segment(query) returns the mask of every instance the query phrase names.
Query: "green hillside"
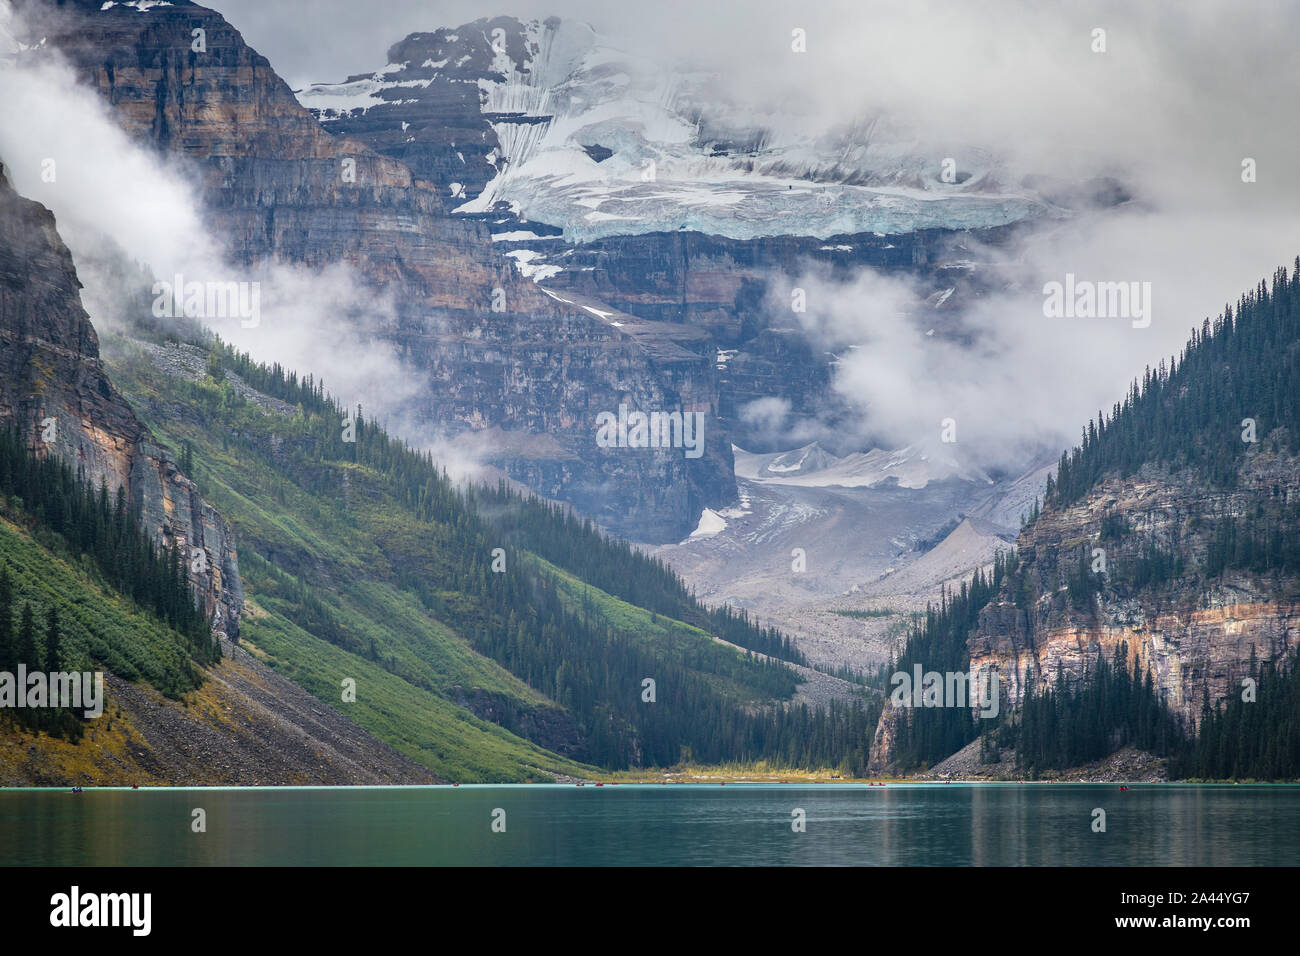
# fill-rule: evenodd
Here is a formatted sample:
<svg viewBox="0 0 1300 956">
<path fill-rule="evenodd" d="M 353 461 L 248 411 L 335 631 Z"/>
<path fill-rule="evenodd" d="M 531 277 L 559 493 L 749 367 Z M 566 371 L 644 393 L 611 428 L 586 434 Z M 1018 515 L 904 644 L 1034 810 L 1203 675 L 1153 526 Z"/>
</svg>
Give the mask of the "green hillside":
<svg viewBox="0 0 1300 956">
<path fill-rule="evenodd" d="M 699 606 L 673 571 L 558 508 L 498 486 L 460 489 L 426 456 L 416 453 L 355 412 L 336 406 L 318 382 L 254 363 L 217 342 L 187 376 L 163 370 L 155 345 L 115 341 L 109 359 L 115 379 L 159 438 L 172 446 L 205 496 L 235 527 L 250 610 L 241 635 L 273 664 L 321 699 L 339 707 L 341 680 L 357 679 L 357 702 L 341 705 L 360 725 L 437 772 L 456 779 L 527 780 L 539 768 L 580 773 L 579 763 L 607 768 L 766 759 L 797 765 L 864 766 L 874 716 L 865 703 L 812 714 L 805 707 L 785 708 L 800 679 L 784 666 L 715 641 L 711 636 L 787 658 L 798 657 L 785 638 L 730 611 Z M 656 701 L 643 700 L 645 678 L 655 680 Z"/>
<path fill-rule="evenodd" d="M 195 609 L 176 551 L 158 552 L 140 528 L 137 516 L 118 495 L 113 505 L 105 488 L 97 492 L 56 459 L 38 460 L 11 429 L 0 430 L 0 670 L 12 671 L 19 661 L 30 667 L 50 663 L 45 645 L 51 610 L 57 616 L 58 656 L 62 669 L 83 670 L 102 665 L 128 681 L 144 680 L 173 700 L 198 687 L 202 681 L 201 667 L 215 658 L 207 623 Z M 35 656 L 29 646 L 24 657 L 16 634 L 23 606 L 31 606 L 34 620 L 42 625 Z"/>
</svg>

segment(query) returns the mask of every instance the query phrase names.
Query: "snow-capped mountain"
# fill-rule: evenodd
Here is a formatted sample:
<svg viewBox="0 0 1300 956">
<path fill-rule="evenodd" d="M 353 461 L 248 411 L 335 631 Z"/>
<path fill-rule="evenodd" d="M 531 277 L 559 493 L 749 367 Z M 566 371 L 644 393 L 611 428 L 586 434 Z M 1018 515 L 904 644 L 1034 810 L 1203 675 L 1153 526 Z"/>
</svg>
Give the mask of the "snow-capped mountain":
<svg viewBox="0 0 1300 956">
<path fill-rule="evenodd" d="M 954 144 L 923 143 L 887 116 L 848 118 L 838 130 L 815 130 L 799 115 L 727 101 L 712 74 L 670 70 L 623 53 L 583 23 L 555 18 L 527 21 L 499 18 L 409 36 L 391 49 L 386 66 L 339 83 L 314 85 L 296 95 L 328 128 L 357 137 L 407 162 L 436 182 L 458 213 L 512 212 L 520 219 L 557 226 L 570 241 L 583 242 L 604 237 L 684 230 L 737 239 L 786 234 L 823 238 L 859 234 L 892 235 L 926 229 L 989 228 L 1061 212 L 1032 191 L 1003 187 L 995 158 Z M 943 176 L 943 156 L 962 155 L 967 167 Z"/>
</svg>

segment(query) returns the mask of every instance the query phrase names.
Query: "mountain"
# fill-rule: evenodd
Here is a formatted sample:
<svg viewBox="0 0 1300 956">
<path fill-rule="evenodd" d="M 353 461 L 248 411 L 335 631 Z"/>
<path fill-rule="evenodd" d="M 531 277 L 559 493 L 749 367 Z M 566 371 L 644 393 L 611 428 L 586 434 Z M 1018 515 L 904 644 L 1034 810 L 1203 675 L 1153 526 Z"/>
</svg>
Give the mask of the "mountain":
<svg viewBox="0 0 1300 956">
<path fill-rule="evenodd" d="M 11 600 L 0 615 L 0 645 L 6 645 L 20 605 L 33 606 L 42 622 L 53 612 L 61 625 L 62 665 L 76 669 L 104 669 L 107 700 L 102 720 L 75 721 L 69 732 L 85 734 L 80 743 L 52 732 L 0 734 L 0 780 L 4 785 L 129 784 L 242 784 L 431 782 L 429 770 L 395 752 L 236 647 L 245 600 L 232 527 L 177 466 L 176 456 L 144 425 L 112 380 L 100 355 L 98 338 L 81 304 L 76 270 L 48 209 L 16 195 L 0 167 L 0 427 L 4 433 L 0 488 L 0 575 L 12 580 Z M 198 635 L 182 633 L 139 597 L 142 586 L 157 585 L 161 569 L 120 576 L 129 553 L 106 554 L 74 547 L 84 528 L 68 519 L 94 520 L 65 494 L 79 488 L 107 519 L 113 494 L 122 488 L 124 509 L 145 533 L 140 546 L 177 552 L 187 580 L 179 592 L 192 597 L 202 615 Z M 194 639 L 209 632 L 223 640 L 215 664 L 205 642 Z M 31 468 L 66 466 L 61 484 L 49 484 L 55 473 Z M 27 493 L 12 494 L 22 482 Z"/>
<path fill-rule="evenodd" d="M 203 499 L 167 449 L 159 445 L 112 383 L 100 358 L 98 338 L 80 301 L 80 286 L 70 254 L 57 232 L 53 216 L 42 206 L 16 195 L 0 168 L 0 341 L 0 427 L 15 426 L 42 452 L 72 462 L 92 487 L 123 488 L 151 535 L 161 546 L 182 548 L 192 582 L 216 631 L 229 638 L 238 637 L 243 598 L 236 550 L 228 523 Z"/>
<path fill-rule="evenodd" d="M 887 115 L 821 132 L 780 111 L 738 107 L 713 77 L 663 70 L 619 52 L 582 23 L 499 18 L 405 37 L 380 70 L 294 93 L 223 17 L 194 3 L 30 2 L 24 59 L 61 55 L 133 140 L 193 184 L 205 230 L 225 243 L 208 281 L 301 279 L 319 291 L 344 274 L 364 295 L 314 313 L 321 338 L 342 322 L 362 349 L 394 355 L 393 372 L 359 396 L 326 390 L 319 368 L 260 361 L 196 323 L 150 316 L 148 266 L 76 262 L 94 293 L 81 302 L 76 268 L 47 211 L 0 189 L 0 406 L 4 567 L 17 580 L 22 639 L 0 643 L 31 658 L 31 607 L 49 619 L 46 651 L 107 668 L 120 722 L 154 752 L 111 763 L 130 744 L 94 724 L 95 747 L 72 752 L 83 724 L 20 725 L 67 769 L 179 779 L 200 757 L 222 768 L 204 780 L 308 779 L 313 751 L 330 780 L 536 781 L 689 763 L 913 771 L 953 757 L 1030 775 L 1096 761 L 1127 747 L 1182 773 L 1223 766 L 1226 744 L 1258 718 L 1236 706 L 1243 681 L 1291 695 L 1297 566 L 1296 276 L 1280 272 L 1196 334 L 1179 360 L 1151 372 L 1054 467 L 1035 460 L 989 475 L 941 446 L 874 447 L 836 395 L 837 356 L 799 318 L 802 283 L 837 283 L 868 267 L 892 274 L 917 300 L 899 319 L 968 346 L 960 310 L 1009 279 L 991 265 L 1069 207 L 1124 203 L 1120 185 L 1009 181 L 996 158 L 977 153 L 955 182 L 939 175 L 935 151 Z M 964 707 L 902 714 L 880 692 L 890 667 L 999 673 L 1004 710 L 983 724 Z M 600 419 L 630 410 L 700 416 L 704 453 L 610 446 Z M 435 436 L 498 469 L 495 484 L 454 480 L 429 450 Z M 1277 775 L 1291 764 L 1289 730 L 1267 754 L 1244 749 L 1235 771 Z M 15 780 L 35 771 L 7 734 L 0 767 Z M 415 394 L 375 415 L 371 400 L 410 380 Z M 755 405 L 790 410 L 780 431 Z M 85 310 L 104 312 L 103 353 Z"/>
<path fill-rule="evenodd" d="M 1072 760 L 1095 759 L 1136 734 L 1167 756 L 1182 757 L 1177 735 L 1191 739 L 1215 713 L 1238 707 L 1263 670 L 1290 671 L 1300 620 L 1300 370 L 1300 267 L 1279 270 L 1193 334 L 1181 356 L 1148 371 L 1112 411 L 1087 425 L 1080 446 L 1062 457 L 1046 489 L 1044 504 L 1021 532 L 1014 557 L 996 578 L 965 592 L 913 637 L 904 658 L 918 656 L 927 670 L 993 670 L 1000 676 L 1004 713 L 999 741 L 1018 745 L 1020 766 L 1060 769 Z M 902 758 L 934 763 L 991 726 L 962 718 L 940 735 L 937 712 L 916 711 L 907 722 L 896 708 L 886 708 L 873 749 L 873 765 L 884 766 Z M 1131 726 L 1112 710 L 1092 711 L 1091 689 L 1128 670 L 1133 702 L 1158 714 Z M 1060 731 L 1060 741 L 1084 740 L 1095 752 L 1070 754 L 1040 736 L 1043 709 L 1086 715 L 1103 738 Z M 1241 764 L 1239 773 L 1269 775 L 1297 765 L 1283 728 L 1277 731 L 1283 743 L 1268 761 Z"/>
<path fill-rule="evenodd" d="M 956 147 L 924 143 L 888 116 L 849 120 L 833 131 L 810 130 L 802 114 L 732 104 L 717 87 L 718 76 L 663 69 L 621 52 L 586 24 L 552 17 L 543 21 L 498 17 L 407 36 L 392 46 L 381 69 L 298 90 L 297 97 L 330 130 L 402 161 L 435 184 L 456 218 L 481 221 L 524 276 L 560 298 L 632 315 L 668 328 L 706 332 L 718 394 L 718 424 L 735 443 L 761 452 L 788 448 L 744 414 L 751 402 L 777 397 L 790 405 L 792 422 L 813 430 L 839 454 L 861 450 L 861 442 L 832 386 L 836 357 L 810 346 L 789 304 L 803 276 L 845 279 L 864 267 L 898 274 L 916 284 L 922 305 L 917 318 L 941 336 L 961 333 L 948 322 L 958 305 L 989 290 L 999 250 L 1023 232 L 1065 214 L 1066 195 L 1071 208 L 1121 201 L 1114 189 L 1067 194 L 1039 176 L 1031 186 L 1007 186 L 995 159 L 965 146 L 958 151 L 973 164 L 945 183 L 933 158 Z"/>
<path fill-rule="evenodd" d="M 499 18 L 407 37 L 394 46 L 383 69 L 293 93 L 223 17 L 190 3 L 136 6 L 79 1 L 56 5 L 40 32 L 113 107 L 114 117 L 139 140 L 196 168 L 210 227 L 226 239 L 237 274 L 283 261 L 317 270 L 345 263 L 394 313 L 348 315 L 349 324 L 396 347 L 419 390 L 396 411 L 403 419 L 467 443 L 462 446 L 544 496 L 565 501 L 631 539 L 660 545 L 686 539 L 706 508 L 717 513 L 737 503 L 731 443 L 764 452 L 783 446 L 746 412 L 755 401 L 777 398 L 837 456 L 868 449 L 833 387 L 837 357 L 811 346 L 788 304 L 801 275 L 845 278 L 866 265 L 915 282 L 921 303 L 917 317 L 941 337 L 961 333 L 949 316 L 999 282 L 992 264 L 1019 233 L 1064 214 L 1060 194 L 1043 183 L 1007 185 L 995 159 L 966 149 L 973 165 L 945 183 L 933 163 L 934 151 L 886 116 L 817 134 L 783 114 L 751 115 L 716 98 L 710 77 L 680 74 L 670 89 L 657 89 L 648 66 L 619 53 L 582 23 Z M 596 417 L 623 407 L 705 415 L 704 455 L 603 448 L 597 440 Z M 204 52 L 189 49 L 195 28 L 205 31 Z M 641 180 L 642 162 L 656 162 L 654 183 Z M 351 162 L 355 183 L 339 174 Z"/>
<path fill-rule="evenodd" d="M 74 752 L 48 758 L 52 768 L 100 782 L 147 771 L 147 779 L 229 782 L 301 781 L 318 768 L 323 779 L 374 782 L 430 779 L 525 781 L 690 761 L 864 767 L 873 703 L 859 685 L 817 674 L 817 697 L 799 696 L 801 656 L 786 637 L 728 608 L 703 608 L 669 569 L 562 507 L 500 485 L 461 487 L 432 461 L 328 394 L 317 377 L 253 361 L 187 319 L 161 323 L 150 311 L 147 272 L 122 262 L 93 262 L 128 279 L 100 284 L 93 301 L 116 319 L 105 362 L 78 295 L 80 280 L 47 210 L 8 196 L 4 332 L 19 348 L 6 351 L 5 397 L 21 429 L 12 442 L 12 519 L 23 534 L 49 542 L 37 555 L 11 550 L 23 604 L 54 615 L 62 605 L 31 590 L 42 563 L 86 564 L 83 585 L 116 593 L 127 619 L 99 606 L 67 623 L 66 647 L 107 674 L 117 740 L 93 723 Z M 208 213 L 245 261 L 286 256 L 301 265 L 322 265 L 337 249 L 316 225 L 348 219 L 344 250 L 392 279 L 397 295 L 422 278 L 449 283 L 421 252 L 483 228 L 470 221 L 443 228 L 435 197 L 399 165 L 360 148 L 358 168 L 381 181 L 361 197 L 344 195 L 330 179 L 342 147 L 299 108 L 266 66 L 215 13 L 191 6 L 65 4 L 54 11 L 50 43 L 84 64 L 130 132 L 161 149 L 185 153 L 201 173 Z M 230 552 L 216 574 L 181 583 L 176 504 L 150 484 L 146 463 L 158 467 L 220 533 Z M 618 350 L 666 340 L 657 328 L 624 332 L 588 307 L 556 308 L 549 314 L 595 318 Z M 21 456 L 50 409 L 78 415 L 75 433 L 59 424 L 60 445 L 37 448 L 39 471 Z M 187 68 L 177 44 L 206 29 L 211 61 Z M 136 737 L 147 743 L 129 761 L 108 756 Z M 395 250 L 377 235 L 393 230 L 417 236 Z M 192 608 L 183 598 L 193 588 L 220 598 Z M 14 779 L 35 771 L 14 747 Z M 673 375 L 671 354 L 660 353 L 655 374 Z M 458 275 L 458 303 L 477 279 Z M 428 216 L 414 232 L 395 219 Z M 203 628 L 225 624 L 215 647 Z M 643 504 L 658 518 L 666 508 L 662 499 Z M 201 775 L 192 766 L 200 759 L 218 769 Z M 146 534 L 158 514 L 162 538 Z"/>
<path fill-rule="evenodd" d="M 868 720 L 861 688 L 839 680 L 839 701 L 818 713 L 793 700 L 800 679 L 776 659 L 801 660 L 787 639 L 727 609 L 705 610 L 667 568 L 563 509 L 501 487 L 458 488 L 434 463 L 358 415 L 355 442 L 345 441 L 336 425 L 343 411 L 310 380 L 255 364 L 227 345 L 141 339 L 116 339 L 112 370 L 152 424 L 174 443 L 192 446 L 198 482 L 230 518 L 242 542 L 248 606 L 242 644 L 326 702 L 338 702 L 340 678 L 356 674 L 357 700 L 345 709 L 358 724 L 437 772 L 455 779 L 524 779 L 540 772 L 591 773 L 582 764 L 616 768 L 674 764 L 687 752 L 704 761 L 773 759 L 782 747 L 792 760 L 865 761 L 847 735 L 837 749 L 782 727 L 784 721 L 828 720 L 839 734 Z M 658 700 L 642 699 L 646 676 L 656 682 Z M 486 724 L 501 740 L 467 733 Z M 534 748 L 532 759 L 502 743 Z"/>
<path fill-rule="evenodd" d="M 464 212 L 511 212 L 524 221 L 551 224 L 574 242 L 679 229 L 742 240 L 775 233 L 820 238 L 869 233 L 889 235 L 932 229 L 988 228 L 1045 215 L 1055 209 L 1031 190 L 1000 187 L 995 161 L 978 152 L 952 184 L 944 181 L 932 155 L 887 116 L 824 133 L 806 133 L 799 114 L 774 110 L 757 116 L 727 101 L 715 75 L 669 70 L 622 52 L 585 23 L 553 17 L 540 21 L 498 17 L 407 36 L 388 51 L 386 66 L 339 83 L 314 84 L 297 95 L 327 126 L 410 163 L 422 176 L 440 184 Z"/>
<path fill-rule="evenodd" d="M 606 525 L 649 541 L 678 539 L 688 533 L 702 509 L 734 502 L 729 442 L 723 428 L 707 427 L 701 457 L 687 457 L 678 449 L 615 454 L 596 445 L 596 416 L 625 404 L 633 408 L 717 415 L 718 401 L 712 351 L 702 333 L 686 326 L 643 322 L 595 299 L 544 294 L 491 239 L 484 223 L 449 216 L 444 196 L 409 167 L 355 140 L 326 133 L 273 70 L 218 13 L 185 1 L 154 5 L 105 4 L 80 0 L 55 6 L 27 4 L 40 18 L 41 34 L 112 107 L 112 115 L 138 141 L 195 168 L 210 232 L 227 240 L 232 272 L 240 273 L 278 261 L 318 269 L 343 263 L 394 307 L 393 325 L 377 328 L 374 314 L 352 315 L 351 321 L 396 346 L 420 387 L 407 416 L 454 436 L 472 432 L 486 443 L 483 457 L 541 493 L 573 503 Z M 204 30 L 205 52 L 192 51 L 194 29 Z"/>
</svg>

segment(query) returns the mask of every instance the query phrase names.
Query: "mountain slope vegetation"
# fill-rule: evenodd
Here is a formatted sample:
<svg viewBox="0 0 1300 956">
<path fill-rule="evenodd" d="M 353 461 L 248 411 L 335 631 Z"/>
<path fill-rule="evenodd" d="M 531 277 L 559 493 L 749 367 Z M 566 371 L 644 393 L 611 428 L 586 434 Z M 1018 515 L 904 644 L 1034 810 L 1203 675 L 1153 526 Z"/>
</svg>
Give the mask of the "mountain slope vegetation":
<svg viewBox="0 0 1300 956">
<path fill-rule="evenodd" d="M 540 766 L 575 774 L 583 763 L 609 769 L 697 762 L 780 760 L 792 765 L 864 767 L 873 711 L 867 699 L 820 711 L 789 704 L 800 679 L 777 659 L 753 655 L 713 639 L 797 659 L 788 639 L 728 609 L 704 609 L 667 567 L 556 506 L 498 485 L 459 487 L 427 455 L 408 448 L 356 410 L 337 405 L 320 383 L 277 367 L 260 366 L 216 339 L 199 343 L 118 341 L 110 367 L 149 425 L 188 463 L 202 491 L 236 527 L 249 603 L 242 637 L 310 691 L 337 706 L 343 679 L 357 679 L 356 721 L 401 751 L 456 779 L 528 779 Z M 456 740 L 457 727 L 429 715 L 448 704 L 550 754 L 516 754 L 517 766 L 465 777 L 468 764 L 445 754 L 474 752 Z M 412 692 L 426 710 L 410 712 Z"/>
<path fill-rule="evenodd" d="M 1015 710 L 1005 707 L 995 720 L 975 720 L 968 711 L 937 707 L 890 716 L 888 759 L 903 768 L 933 764 L 982 735 L 981 752 L 995 762 L 1000 748 L 1014 748 L 1017 773 L 1032 774 L 1088 762 L 1129 743 L 1168 759 L 1173 772 L 1192 777 L 1300 778 L 1300 756 L 1295 737 L 1293 644 L 1288 644 L 1300 589 L 1300 265 L 1292 273 L 1282 267 L 1194 333 L 1181 355 L 1145 372 L 1113 410 L 1086 425 L 1080 445 L 1066 453 L 1021 533 L 1017 553 L 996 564 L 992 589 L 982 577 L 929 613 L 913 634 L 898 666 L 922 663 L 926 670 L 965 670 L 974 663 L 999 669 Z M 1264 727 L 1265 714 L 1277 737 L 1245 744 L 1239 735 Z M 1246 685 L 1270 697 L 1245 700 Z"/>
</svg>

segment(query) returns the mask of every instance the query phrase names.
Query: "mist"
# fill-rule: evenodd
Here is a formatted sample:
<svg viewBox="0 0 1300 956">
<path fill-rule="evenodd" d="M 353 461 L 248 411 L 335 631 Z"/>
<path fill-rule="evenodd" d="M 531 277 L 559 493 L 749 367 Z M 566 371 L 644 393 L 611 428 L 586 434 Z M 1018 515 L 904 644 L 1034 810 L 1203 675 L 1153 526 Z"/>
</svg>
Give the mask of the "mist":
<svg viewBox="0 0 1300 956">
<path fill-rule="evenodd" d="M 775 140 L 827 135 L 872 118 L 911 154 L 991 159 L 995 170 L 982 187 L 1016 193 L 1030 176 L 1061 185 L 1112 176 L 1135 198 L 1111 212 L 1084 210 L 991 257 L 997 295 L 952 307 L 942 320 L 975 344 L 967 349 L 945 334 L 908 284 L 866 272 L 843 284 L 812 271 L 797 281 L 808 292 L 808 313 L 798 317 L 806 335 L 841 355 L 833 387 L 858 414 L 851 427 L 866 442 L 914 444 L 935 435 L 943 418 L 957 419 L 960 452 L 986 466 L 1013 466 L 1033 452 L 1072 444 L 1087 419 L 1111 407 L 1143 369 L 1180 351 L 1191 329 L 1300 252 L 1300 132 L 1290 120 L 1300 70 L 1300 8 L 1245 2 L 1228 11 L 1210 0 L 1173 4 L 994 2 L 830 2 L 798 6 L 773 1 L 703 4 L 673 0 L 648 7 L 577 0 L 427 3 L 404 0 L 386 5 L 382 23 L 349 2 L 264 5 L 252 0 L 217 0 L 221 9 L 299 86 L 380 67 L 387 47 L 410 31 L 454 27 L 482 16 L 571 17 L 589 21 L 612 45 L 663 69 L 711 72 L 717 113 L 767 125 Z M 1141 329 L 1121 320 L 1045 318 L 1042 288 L 1069 273 L 1089 281 L 1151 283 L 1151 325 Z M 763 399 L 744 410 L 748 421 L 791 445 L 814 439 L 824 424 L 790 419 L 780 399 Z M 772 319 L 788 324 L 788 289 L 769 303 Z M 795 28 L 805 31 L 807 53 L 792 52 Z M 1254 161 L 1255 182 L 1243 182 L 1243 161 Z"/>
<path fill-rule="evenodd" d="M 379 420 L 417 447 L 432 449 L 453 475 L 471 478 L 480 468 L 465 442 L 453 447 L 411 413 L 421 390 L 420 377 L 401 362 L 393 346 L 375 333 L 396 322 L 392 303 L 343 263 L 316 270 L 282 263 L 263 263 L 250 267 L 233 265 L 220 239 L 208 231 L 200 200 L 182 160 L 158 154 L 131 140 L 108 113 L 109 107 L 95 91 L 77 84 L 73 70 L 51 49 L 14 56 L 12 45 L 0 59 L 0 157 L 17 192 L 50 208 L 83 282 L 82 302 L 98 331 L 129 331 L 143 304 L 157 315 L 173 314 L 158 307 L 165 296 L 159 282 L 235 283 L 254 291 L 257 315 L 199 316 L 205 327 L 255 359 L 311 375 L 348 409 L 361 405 L 367 418 Z M 0 9 L 0 40 L 8 33 L 22 35 L 5 3 Z"/>
<path fill-rule="evenodd" d="M 790 4 L 770 1 L 702 5 L 678 0 L 647 6 L 578 0 L 431 3 L 403 0 L 386 4 L 383 18 L 349 0 L 265 4 L 255 0 L 213 2 L 296 88 L 381 66 L 388 46 L 407 34 L 499 14 L 588 20 L 615 46 L 662 69 L 711 72 L 720 113 L 768 125 L 776 138 L 822 135 L 874 117 L 915 155 L 993 157 L 989 187 L 1015 193 L 1030 175 L 1065 184 L 1113 176 L 1135 199 L 1115 210 L 1077 210 L 1072 218 L 1048 224 L 1011 249 L 987 250 L 986 280 L 1000 292 L 933 314 L 907 282 L 868 271 L 839 283 L 811 269 L 796 282 L 808 292 L 808 312 L 796 317 L 805 336 L 840 356 L 832 385 L 856 415 L 847 427 L 865 443 L 908 445 L 932 439 L 944 418 L 956 420 L 959 451 L 982 465 L 1014 467 L 1034 451 L 1073 444 L 1087 419 L 1111 407 L 1143 369 L 1180 351 L 1191 329 L 1300 252 L 1300 133 L 1291 119 L 1300 64 L 1300 9 L 1248 2 L 1231 9 L 1203 0 L 1173 5 L 915 2 Z M 126 140 L 93 92 L 77 89 L 56 61 L 5 67 L 0 92 L 0 152 L 19 191 L 52 207 L 79 263 L 108 243 L 167 279 L 171 274 L 263 281 L 263 317 L 257 329 L 232 322 L 214 330 L 258 358 L 317 374 L 344 401 L 395 416 L 412 394 L 414 379 L 382 342 L 358 329 L 383 327 L 392 312 L 342 266 L 319 274 L 274 265 L 259 276 L 232 275 L 218 242 L 208 235 L 186 175 Z M 1151 283 L 1151 324 L 1143 329 L 1117 319 L 1045 317 L 1042 287 L 1071 274 L 1089 281 Z M 791 420 L 779 399 L 766 399 L 746 409 L 747 420 L 792 444 L 816 438 L 823 422 Z M 789 325 L 788 289 L 769 303 L 770 316 Z M 57 182 L 42 181 L 41 161 L 57 159 Z M 806 31 L 807 53 L 791 51 L 791 30 Z M 1246 159 L 1254 160 L 1255 182 L 1242 181 Z"/>
</svg>

